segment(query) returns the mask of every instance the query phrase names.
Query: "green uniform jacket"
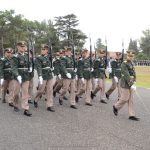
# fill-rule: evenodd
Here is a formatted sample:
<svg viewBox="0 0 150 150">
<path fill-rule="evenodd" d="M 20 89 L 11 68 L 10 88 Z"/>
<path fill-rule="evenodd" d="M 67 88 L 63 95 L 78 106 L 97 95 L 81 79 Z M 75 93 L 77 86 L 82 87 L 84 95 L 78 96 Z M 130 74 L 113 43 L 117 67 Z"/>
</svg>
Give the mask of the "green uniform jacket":
<svg viewBox="0 0 150 150">
<path fill-rule="evenodd" d="M 41 55 L 37 57 L 35 62 L 37 63 L 35 63 L 38 75 L 38 76 L 42 76 L 43 78 L 43 80 L 48 80 L 52 78 L 53 78 L 51 68 L 50 69 L 51 64 L 50 66 L 51 63 L 48 57 L 49 56 L 45 56 Z"/>
<path fill-rule="evenodd" d="M 6 57 L 2 59 L 1 58 L 0 65 L 0 78 L 4 78 L 4 80 L 11 80 L 16 79 L 16 78 L 18 75 L 18 71 L 17 66 L 16 59 L 17 58 L 13 57 L 9 59 Z"/>
<path fill-rule="evenodd" d="M 130 88 L 134 83 L 136 80 L 136 76 L 135 69 L 132 62 L 130 61 L 124 61 L 121 66 L 121 87 L 123 88 L 130 89 Z"/>
<path fill-rule="evenodd" d="M 90 65 L 90 58 L 81 58 L 79 62 L 78 63 L 78 68 L 77 66 L 78 70 L 78 73 L 81 79 L 82 77 L 87 80 L 88 80 L 92 78 L 92 72 L 91 71 L 92 67 L 91 69 L 92 65 L 91 63 Z"/>
<path fill-rule="evenodd" d="M 94 68 L 93 74 L 94 78 L 97 78 L 104 79 L 106 74 L 105 73 L 105 60 L 103 58 L 99 58 L 95 60 L 93 64 L 93 70 Z"/>
<path fill-rule="evenodd" d="M 54 75 L 59 75 L 60 73 L 61 60 L 59 59 L 55 59 L 53 63 L 54 71 L 53 70 Z"/>
<path fill-rule="evenodd" d="M 76 61 L 77 71 L 77 75 L 79 79 L 83 78 L 83 72 L 82 74 L 83 70 L 83 59 L 81 57 L 80 59 Z"/>
<path fill-rule="evenodd" d="M 115 61 L 114 59 L 111 63 L 112 73 L 112 77 L 116 76 L 119 80 L 121 77 L 121 68 L 122 60 L 120 59 L 118 60 L 117 58 Z"/>
<path fill-rule="evenodd" d="M 61 63 L 60 70 L 60 71 L 62 78 L 67 79 L 68 79 L 66 75 L 68 73 L 72 74 L 71 75 L 71 78 L 74 79 L 76 74 L 74 70 L 74 65 L 73 58 L 71 57 L 65 56 L 67 57 L 62 57 L 61 60 L 60 65 Z"/>
<path fill-rule="evenodd" d="M 15 55 L 17 59 L 17 63 L 18 71 L 19 74 L 22 78 L 22 82 L 29 81 L 31 79 L 30 74 L 28 71 L 28 66 L 29 68 L 32 67 L 32 62 L 30 58 L 28 63 L 28 54 L 26 53 L 25 52 L 23 56 L 21 53 L 18 53 Z"/>
</svg>

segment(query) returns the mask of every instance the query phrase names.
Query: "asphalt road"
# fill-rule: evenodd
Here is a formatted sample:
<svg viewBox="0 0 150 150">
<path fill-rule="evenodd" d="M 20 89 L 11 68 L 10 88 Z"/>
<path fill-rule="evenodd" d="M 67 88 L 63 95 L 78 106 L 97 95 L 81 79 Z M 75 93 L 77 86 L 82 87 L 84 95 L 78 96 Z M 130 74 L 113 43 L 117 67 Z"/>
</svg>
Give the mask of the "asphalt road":
<svg viewBox="0 0 150 150">
<path fill-rule="evenodd" d="M 116 93 L 113 93 L 108 102 L 108 104 L 103 104 L 99 102 L 99 95 L 92 101 L 93 105 L 92 107 L 84 105 L 84 96 L 77 105 L 79 109 L 74 110 L 69 107 L 69 102 L 66 100 L 62 106 L 59 105 L 58 100 L 58 94 L 55 100 L 54 104 L 56 112 L 48 112 L 46 109 L 46 104 L 44 100 L 39 101 L 39 108 L 35 109 L 31 103 L 30 105 L 30 109 L 33 114 L 33 117 L 27 117 L 23 115 L 23 110 L 17 113 L 13 111 L 13 108 L 9 107 L 8 104 L 4 104 L 0 102 L 0 150 L 150 150 L 150 89 L 138 88 L 137 91 L 138 95 L 135 96 L 135 105 L 136 115 L 142 119 L 138 122 L 129 120 L 128 117 L 128 112 L 127 105 L 120 111 L 117 117 L 113 114 L 112 110 L 112 106 L 115 102 Z"/>
</svg>

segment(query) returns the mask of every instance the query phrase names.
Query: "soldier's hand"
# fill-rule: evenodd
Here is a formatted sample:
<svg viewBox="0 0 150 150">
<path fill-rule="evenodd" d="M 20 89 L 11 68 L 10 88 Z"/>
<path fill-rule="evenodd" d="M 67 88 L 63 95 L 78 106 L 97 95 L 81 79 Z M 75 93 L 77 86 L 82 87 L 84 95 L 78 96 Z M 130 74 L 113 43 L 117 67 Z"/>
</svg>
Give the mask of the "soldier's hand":
<svg viewBox="0 0 150 150">
<path fill-rule="evenodd" d="M 85 80 L 83 79 L 85 78 L 81 78 L 82 83 L 84 83 Z"/>
<path fill-rule="evenodd" d="M 66 74 L 67 78 L 71 79 L 71 75 L 72 74 L 68 73 Z"/>
<path fill-rule="evenodd" d="M 61 79 L 61 74 L 58 74 L 58 78 Z"/>
<path fill-rule="evenodd" d="M 93 70 L 95 69 L 91 68 L 91 72 L 95 71 Z"/>
<path fill-rule="evenodd" d="M 106 69 L 109 74 L 112 73 L 112 68 L 108 68 Z"/>
<path fill-rule="evenodd" d="M 39 76 L 39 83 L 42 84 L 43 84 L 43 77 L 41 76 Z"/>
<path fill-rule="evenodd" d="M 28 71 L 30 73 L 31 73 L 33 69 L 32 68 L 31 66 Z"/>
<path fill-rule="evenodd" d="M 17 76 L 17 79 L 20 84 L 22 83 L 22 77 L 21 76 Z"/>
<path fill-rule="evenodd" d="M 114 79 L 116 83 L 118 83 L 118 79 L 115 75 L 114 78 Z"/>
<path fill-rule="evenodd" d="M 4 78 L 0 79 L 0 84 L 3 85 L 4 79 L 2 79 Z"/>
<path fill-rule="evenodd" d="M 132 92 L 133 91 L 136 91 L 136 87 L 134 83 L 131 87 Z"/>
</svg>

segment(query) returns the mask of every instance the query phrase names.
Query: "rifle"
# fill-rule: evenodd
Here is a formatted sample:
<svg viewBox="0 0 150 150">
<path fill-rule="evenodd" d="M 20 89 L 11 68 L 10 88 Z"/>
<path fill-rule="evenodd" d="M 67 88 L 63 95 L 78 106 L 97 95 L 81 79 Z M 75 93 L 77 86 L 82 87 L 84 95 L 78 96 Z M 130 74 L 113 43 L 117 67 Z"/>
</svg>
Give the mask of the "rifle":
<svg viewBox="0 0 150 150">
<path fill-rule="evenodd" d="M 92 68 L 92 49 L 91 40 L 91 36 L 90 38 L 90 71 Z"/>
<path fill-rule="evenodd" d="M 95 60 L 97 56 L 96 55 L 96 48 L 94 43 L 95 56 Z"/>
<path fill-rule="evenodd" d="M 122 56 L 121 60 L 123 63 L 124 55 L 124 41 L 122 41 Z"/>
<path fill-rule="evenodd" d="M 29 65 L 30 57 L 31 55 L 32 68 L 32 72 L 34 72 L 34 51 L 35 53 L 34 47 L 32 33 L 32 31 L 29 27 L 28 30 L 29 34 L 28 41 L 28 71 L 30 68 L 30 63 Z"/>
<path fill-rule="evenodd" d="M 50 38 L 48 40 L 49 51 L 48 52 L 48 56 L 50 63 L 50 67 L 52 70 L 53 66 L 52 53 L 52 44 Z"/>
<path fill-rule="evenodd" d="M 72 36 L 71 42 L 72 40 L 71 44 L 73 52 L 73 59 L 74 71 L 76 68 L 75 55 L 74 43 L 72 31 L 71 32 L 71 38 Z"/>
<path fill-rule="evenodd" d="M 107 68 L 108 62 L 107 63 L 108 59 L 108 55 L 107 44 L 107 39 L 105 39 L 105 46 L 106 44 L 105 49 L 106 54 L 105 59 L 105 70 Z"/>
</svg>

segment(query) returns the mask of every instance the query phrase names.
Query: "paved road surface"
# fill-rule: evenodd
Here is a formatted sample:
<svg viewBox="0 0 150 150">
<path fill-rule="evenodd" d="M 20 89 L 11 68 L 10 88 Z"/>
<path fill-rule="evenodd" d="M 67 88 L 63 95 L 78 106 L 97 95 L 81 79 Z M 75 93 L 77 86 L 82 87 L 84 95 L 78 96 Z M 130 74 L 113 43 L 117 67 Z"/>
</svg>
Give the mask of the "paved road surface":
<svg viewBox="0 0 150 150">
<path fill-rule="evenodd" d="M 135 101 L 135 108 L 137 116 L 141 118 L 140 122 L 136 122 L 128 120 L 128 113 L 127 106 L 122 109 L 117 117 L 112 113 L 112 106 L 115 101 L 115 93 L 111 96 L 111 100 L 109 100 L 107 105 L 99 103 L 99 97 L 97 96 L 93 101 L 93 106 L 91 107 L 84 105 L 84 98 L 82 98 L 78 104 L 78 109 L 76 110 L 69 108 L 69 102 L 64 100 L 64 105 L 60 106 L 58 102 L 58 94 L 55 100 L 55 108 L 56 112 L 50 112 L 46 111 L 45 105 L 45 101 L 41 100 L 39 103 L 39 108 L 35 109 L 31 103 L 30 108 L 31 112 L 32 110 L 33 116 L 29 117 L 24 116 L 22 110 L 18 113 L 13 111 L 13 108 L 9 107 L 8 104 L 2 104 L 0 101 L 0 150 L 150 150 L 150 89 L 138 88 L 137 91 L 140 96 L 140 98 L 136 96 Z"/>
</svg>

